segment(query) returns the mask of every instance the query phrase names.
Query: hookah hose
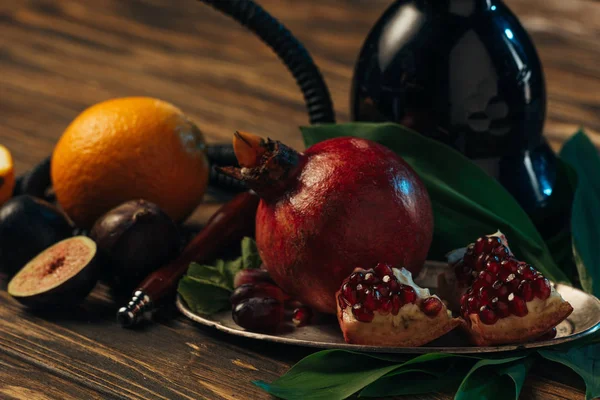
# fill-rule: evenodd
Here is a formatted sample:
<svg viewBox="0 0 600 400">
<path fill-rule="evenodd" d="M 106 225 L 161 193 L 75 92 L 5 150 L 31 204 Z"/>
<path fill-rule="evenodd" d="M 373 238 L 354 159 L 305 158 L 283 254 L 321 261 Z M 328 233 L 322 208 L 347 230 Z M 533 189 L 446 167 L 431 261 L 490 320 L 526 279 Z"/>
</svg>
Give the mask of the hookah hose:
<svg viewBox="0 0 600 400">
<path fill-rule="evenodd" d="M 327 87 L 320 72 L 309 53 L 285 26 L 252 0 L 198 0 L 229 16 L 255 34 L 276 53 L 294 77 L 304 97 L 311 124 L 328 123 L 336 122 L 331 97 Z M 209 183 L 212 187 L 232 192 L 239 192 L 247 190 L 244 184 L 228 176 L 219 173 L 213 166 L 237 165 L 237 161 L 231 145 L 227 144 L 207 145 L 207 156 L 211 165 Z M 51 185 L 50 174 L 50 157 L 47 157 L 30 171 L 18 178 L 16 183 L 14 195 L 28 194 L 38 197 L 48 199 L 47 192 Z"/>
</svg>

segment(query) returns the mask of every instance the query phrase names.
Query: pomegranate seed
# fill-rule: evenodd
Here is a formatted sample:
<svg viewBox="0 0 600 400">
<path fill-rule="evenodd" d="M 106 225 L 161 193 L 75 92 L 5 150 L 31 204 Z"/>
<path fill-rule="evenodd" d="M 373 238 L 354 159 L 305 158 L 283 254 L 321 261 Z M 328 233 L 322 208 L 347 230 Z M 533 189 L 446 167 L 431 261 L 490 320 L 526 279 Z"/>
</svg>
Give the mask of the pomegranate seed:
<svg viewBox="0 0 600 400">
<path fill-rule="evenodd" d="M 364 278 L 364 282 L 371 285 L 376 283 L 380 281 L 379 280 L 375 275 L 373 271 L 374 270 L 370 270 L 365 274 Z"/>
<path fill-rule="evenodd" d="M 401 296 L 402 303 L 406 304 L 410 303 L 414 303 L 416 300 L 416 294 L 413 288 L 409 286 L 404 285 L 400 285 L 399 295 Z"/>
<path fill-rule="evenodd" d="M 341 293 L 338 297 L 338 302 L 339 306 L 342 310 L 346 308 L 347 305 L 349 305 L 345 299 L 344 298 L 342 294 Z"/>
<path fill-rule="evenodd" d="M 427 315 L 431 317 L 437 316 L 442 309 L 443 307 L 441 300 L 435 297 L 429 297 L 422 302 L 421 306 L 421 310 Z"/>
<path fill-rule="evenodd" d="M 495 307 L 496 313 L 499 318 L 504 318 L 509 316 L 510 315 L 510 311 L 509 307 L 507 303 L 503 301 L 498 301 L 495 305 Z"/>
<path fill-rule="evenodd" d="M 518 292 L 518 289 L 520 282 L 518 279 L 513 279 L 509 282 L 508 282 L 506 286 L 507 286 L 509 292 L 515 293 Z"/>
<path fill-rule="evenodd" d="M 363 322 L 370 322 L 373 320 L 374 316 L 373 312 L 368 310 L 364 307 L 363 307 L 361 303 L 356 303 L 352 308 L 352 310 L 353 314 L 358 321 Z"/>
<path fill-rule="evenodd" d="M 467 300 L 467 307 L 466 307 L 468 314 L 475 313 L 479 306 L 477 298 L 473 297 L 469 297 Z"/>
<path fill-rule="evenodd" d="M 292 321 L 296 327 L 307 325 L 312 317 L 312 312 L 310 308 L 306 307 L 299 307 L 294 310 L 293 315 Z"/>
<path fill-rule="evenodd" d="M 492 285 L 492 287 L 496 290 L 501 289 L 499 288 L 503 286 L 503 282 L 500 280 L 496 280 Z"/>
<path fill-rule="evenodd" d="M 502 284 L 501 284 L 499 288 L 496 291 L 497 296 L 501 299 L 506 299 L 509 293 L 509 290 L 507 286 Z"/>
<path fill-rule="evenodd" d="M 506 283 L 510 283 L 512 281 L 516 278 L 515 274 L 512 273 L 508 275 L 505 280 Z"/>
<path fill-rule="evenodd" d="M 512 274 L 509 270 L 505 269 L 501 269 L 498 274 L 498 279 L 499 279 L 504 282 L 506 282 L 506 279 Z"/>
<path fill-rule="evenodd" d="M 479 271 L 483 270 L 487 261 L 487 256 L 484 252 L 477 257 L 477 258 L 474 265 L 474 269 L 478 271 Z"/>
<path fill-rule="evenodd" d="M 492 288 L 488 287 L 482 287 L 480 290 L 479 294 L 479 298 L 480 306 L 482 305 L 489 304 L 491 300 L 491 299 L 495 297 L 495 292 Z"/>
<path fill-rule="evenodd" d="M 348 283 L 352 286 L 356 286 L 359 283 L 363 281 L 364 277 L 364 273 L 362 272 L 353 272 L 348 279 Z"/>
<path fill-rule="evenodd" d="M 490 307 L 486 305 L 481 307 L 478 314 L 481 320 L 484 324 L 491 325 L 497 322 L 498 318 L 496 314 Z"/>
<path fill-rule="evenodd" d="M 483 252 L 485 243 L 485 238 L 483 237 L 481 237 L 477 239 L 474 246 L 474 251 L 479 254 Z"/>
<path fill-rule="evenodd" d="M 517 316 L 522 317 L 528 314 L 528 310 L 525 301 L 521 298 L 517 296 L 512 292 L 508 297 L 509 304 L 509 308 L 512 314 Z"/>
<path fill-rule="evenodd" d="M 525 280 L 523 280 L 520 284 L 518 288 L 518 294 L 527 302 L 531 301 L 534 297 L 533 290 L 529 281 Z"/>
<path fill-rule="evenodd" d="M 522 262 L 519 266 L 517 271 L 522 278 L 524 279 L 531 280 L 535 279 L 536 275 L 537 275 L 537 271 L 528 264 Z"/>
<path fill-rule="evenodd" d="M 475 246 L 475 251 L 478 253 L 489 253 L 495 248 L 502 244 L 498 237 L 481 237 L 476 241 Z"/>
<path fill-rule="evenodd" d="M 502 268 L 510 273 L 516 273 L 518 269 L 518 261 L 513 258 L 502 260 L 501 265 Z"/>
<path fill-rule="evenodd" d="M 481 271 L 479 275 L 479 280 L 481 280 L 485 282 L 486 286 L 491 285 L 494 280 L 494 278 L 492 274 L 484 270 L 485 271 Z"/>
<path fill-rule="evenodd" d="M 509 256 L 510 255 L 509 251 L 507 247 L 503 245 L 499 245 L 501 246 L 495 248 L 492 250 L 492 254 L 499 257 L 500 258 L 504 258 Z"/>
<path fill-rule="evenodd" d="M 487 261 L 486 266 L 486 270 L 491 274 L 495 275 L 499 272 L 500 268 L 500 262 L 497 257 L 494 257 Z"/>
<path fill-rule="evenodd" d="M 374 269 L 375 274 L 379 277 L 383 279 L 386 275 L 389 276 L 393 276 L 393 271 L 391 267 L 387 264 L 383 263 L 379 263 Z"/>
<path fill-rule="evenodd" d="M 481 279 L 477 279 L 473 284 L 472 287 L 475 292 L 478 292 L 482 287 L 487 286 L 487 282 L 485 280 Z"/>
<path fill-rule="evenodd" d="M 373 291 L 369 289 L 366 289 L 364 293 L 365 293 L 365 296 L 363 300 L 363 304 L 366 309 L 370 311 L 372 311 L 376 310 L 378 305 L 374 295 Z"/>
<path fill-rule="evenodd" d="M 467 292 L 463 294 L 460 299 L 460 304 L 463 305 L 464 305 L 470 295 Z"/>
<path fill-rule="evenodd" d="M 380 297 L 388 297 L 390 293 L 390 291 L 387 286 L 386 286 L 382 284 L 378 284 L 376 285 L 372 288 L 382 296 Z"/>
<path fill-rule="evenodd" d="M 353 304 L 357 302 L 357 295 L 355 290 L 347 283 L 345 283 L 342 287 L 342 294 L 344 298 L 349 302 L 347 303 Z"/>
<path fill-rule="evenodd" d="M 546 300 L 550 296 L 551 292 L 551 287 L 550 283 L 547 278 L 541 277 L 537 277 L 533 282 L 533 291 L 536 297 L 542 300 Z"/>
<path fill-rule="evenodd" d="M 388 284 L 389 291 L 392 293 L 392 292 L 396 292 L 399 288 L 399 284 L 395 278 L 392 278 L 388 276 L 390 279 L 389 283 Z"/>
<path fill-rule="evenodd" d="M 381 302 L 379 310 L 380 313 L 385 315 L 389 313 L 392 309 L 393 307 L 392 300 L 388 298 Z"/>
<path fill-rule="evenodd" d="M 557 334 L 557 331 L 555 326 L 554 328 L 553 328 L 536 339 L 536 340 L 541 341 L 550 340 L 555 338 Z"/>
<path fill-rule="evenodd" d="M 397 293 L 392 296 L 392 313 L 393 315 L 397 315 L 398 314 L 400 309 L 403 305 L 402 301 Z"/>
</svg>

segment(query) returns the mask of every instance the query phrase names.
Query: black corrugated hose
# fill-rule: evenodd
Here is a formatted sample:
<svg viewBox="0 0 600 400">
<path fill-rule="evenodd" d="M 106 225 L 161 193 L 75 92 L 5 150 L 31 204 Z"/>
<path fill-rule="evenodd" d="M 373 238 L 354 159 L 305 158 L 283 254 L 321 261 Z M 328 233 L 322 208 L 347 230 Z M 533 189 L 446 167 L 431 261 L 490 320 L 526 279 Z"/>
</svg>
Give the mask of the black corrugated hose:
<svg viewBox="0 0 600 400">
<path fill-rule="evenodd" d="M 304 47 L 292 34 L 288 29 L 252 0 L 198 0 L 228 15 L 254 33 L 277 54 L 294 77 L 303 94 L 311 124 L 335 122 L 335 118 L 330 94 L 321 74 L 310 55 Z M 210 185 L 217 188 L 230 191 L 241 191 L 246 189 L 242 183 L 217 172 L 212 166 L 234 165 L 237 163 L 231 145 L 222 145 L 208 146 L 207 154 L 211 164 Z M 50 158 L 48 157 L 32 170 L 19 178 L 15 190 L 15 195 L 22 194 L 30 194 L 39 196 L 51 185 L 48 166 Z"/>
</svg>

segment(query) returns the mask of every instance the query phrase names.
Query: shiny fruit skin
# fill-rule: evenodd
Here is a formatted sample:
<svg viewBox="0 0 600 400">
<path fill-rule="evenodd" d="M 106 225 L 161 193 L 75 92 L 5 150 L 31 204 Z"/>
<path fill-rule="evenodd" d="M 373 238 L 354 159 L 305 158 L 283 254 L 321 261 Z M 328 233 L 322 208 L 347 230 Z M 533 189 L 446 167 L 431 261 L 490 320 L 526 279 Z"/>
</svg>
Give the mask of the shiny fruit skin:
<svg viewBox="0 0 600 400">
<path fill-rule="evenodd" d="M 156 204 L 177 222 L 184 220 L 194 209 L 201 200 L 207 185 L 209 170 L 203 136 L 196 126 L 176 107 L 161 100 L 144 97 L 133 97 L 109 100 L 95 105 L 82 112 L 66 129 L 56 146 L 51 159 L 51 178 L 58 201 L 66 213 L 79 227 L 88 228 L 104 213 L 126 201 L 141 198 Z"/>
<path fill-rule="evenodd" d="M 90 237 L 97 243 L 99 256 L 103 269 L 103 276 L 116 293 L 130 295 L 148 275 L 176 257 L 179 251 L 180 243 L 180 234 L 177 226 L 157 205 L 144 200 L 140 199 L 126 202 L 109 211 L 96 221 L 90 233 Z"/>
<path fill-rule="evenodd" d="M 236 324 L 250 331 L 261 332 L 274 332 L 282 321 L 284 312 L 284 308 L 281 302 L 269 297 L 255 297 L 246 299 L 233 306 L 232 311 L 232 317 Z"/>
<path fill-rule="evenodd" d="M 43 200 L 27 195 L 21 195 L 8 200 L 0 209 L 0 271 L 6 273 L 11 277 L 33 258 L 41 252 L 57 242 L 72 236 L 73 228 L 64 214 L 51 204 Z"/>
<path fill-rule="evenodd" d="M 0 146 L 0 206 L 10 199 L 12 197 L 15 184 L 14 162 L 11 154 L 7 148 L 1 145 Z"/>
<path fill-rule="evenodd" d="M 249 298 L 260 297 L 268 297 L 276 299 L 279 302 L 284 302 L 284 295 L 280 288 L 270 283 L 264 282 L 253 284 L 244 284 L 236 288 L 232 293 L 230 297 L 230 303 L 234 306 Z"/>
<path fill-rule="evenodd" d="M 310 147 L 304 154 L 302 170 L 289 186 L 285 194 L 275 199 L 261 199 L 256 218 L 256 239 L 261 258 L 274 281 L 286 292 L 318 311 L 335 314 L 336 307 L 335 294 L 342 282 L 357 265 L 366 266 L 379 262 L 402 266 L 416 275 L 423 265 L 432 239 L 433 221 L 430 199 L 424 185 L 409 165 L 389 149 L 372 141 L 343 137 L 324 141 Z"/>
</svg>

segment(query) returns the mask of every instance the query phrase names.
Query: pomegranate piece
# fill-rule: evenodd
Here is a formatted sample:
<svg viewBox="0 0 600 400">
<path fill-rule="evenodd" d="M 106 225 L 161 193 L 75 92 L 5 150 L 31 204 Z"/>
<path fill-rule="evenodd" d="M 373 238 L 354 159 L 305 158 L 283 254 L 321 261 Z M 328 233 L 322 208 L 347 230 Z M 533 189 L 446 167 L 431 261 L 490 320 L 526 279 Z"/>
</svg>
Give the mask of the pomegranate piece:
<svg viewBox="0 0 600 400">
<path fill-rule="evenodd" d="M 437 297 L 430 295 L 428 290 L 416 286 L 409 271 L 392 269 L 389 265 L 378 264 L 374 270 L 357 270 L 345 280 L 337 294 L 338 302 L 338 320 L 346 341 L 350 343 L 369 345 L 402 346 L 419 346 L 439 337 L 462 323 L 461 319 L 449 317 L 445 304 Z"/>
<path fill-rule="evenodd" d="M 303 307 L 296 308 L 293 312 L 292 323 L 297 327 L 305 326 L 305 325 L 309 324 L 312 317 L 312 311 L 309 307 L 301 306 Z"/>
<path fill-rule="evenodd" d="M 232 311 L 233 320 L 240 326 L 250 331 L 259 332 L 274 332 L 283 320 L 284 308 L 282 303 L 274 298 L 264 297 L 254 297 L 245 299 L 233 306 Z"/>
<path fill-rule="evenodd" d="M 272 284 L 263 282 L 264 283 L 250 284 L 244 284 L 235 289 L 230 297 L 230 302 L 234 306 L 244 300 L 255 297 L 271 297 L 282 303 L 284 302 L 285 298 L 283 291 L 278 287 Z"/>
<path fill-rule="evenodd" d="M 537 338 L 536 340 L 539 341 L 543 341 L 550 340 L 555 338 L 557 334 L 557 330 L 556 327 L 555 327 L 550 330 Z"/>
<path fill-rule="evenodd" d="M 430 200 L 425 186 L 413 169 L 389 148 L 372 141 L 351 137 L 340 137 L 319 142 L 300 153 L 282 143 L 239 131 L 234 142 L 234 151 L 243 168 L 226 167 L 219 170 L 243 182 L 261 197 L 256 216 L 256 243 L 262 259 L 273 280 L 287 293 L 317 311 L 333 314 L 336 310 L 335 293 L 355 266 L 371 265 L 374 259 L 394 265 L 399 264 L 417 274 L 425 262 L 433 234 L 433 217 Z M 382 280 L 376 271 L 373 278 Z"/>
<path fill-rule="evenodd" d="M 498 233 L 482 237 L 464 249 L 455 250 L 449 254 L 449 271 L 439 277 L 440 294 L 450 295 L 449 301 L 456 308 L 460 307 L 460 315 L 468 321 L 465 327 L 473 343 L 483 345 L 524 342 L 535 339 L 544 333 L 549 331 L 568 316 L 572 311 L 570 304 L 562 299 L 543 275 L 532 266 L 515 258 L 512 254 L 504 235 Z M 451 282 L 457 282 L 453 287 Z"/>
<path fill-rule="evenodd" d="M 262 283 L 262 282 L 274 284 L 274 283 L 269 274 L 266 270 L 258 268 L 251 269 L 245 269 L 240 271 L 235 275 L 234 280 L 234 289 L 242 285 L 247 284 L 251 284 Z"/>
</svg>

